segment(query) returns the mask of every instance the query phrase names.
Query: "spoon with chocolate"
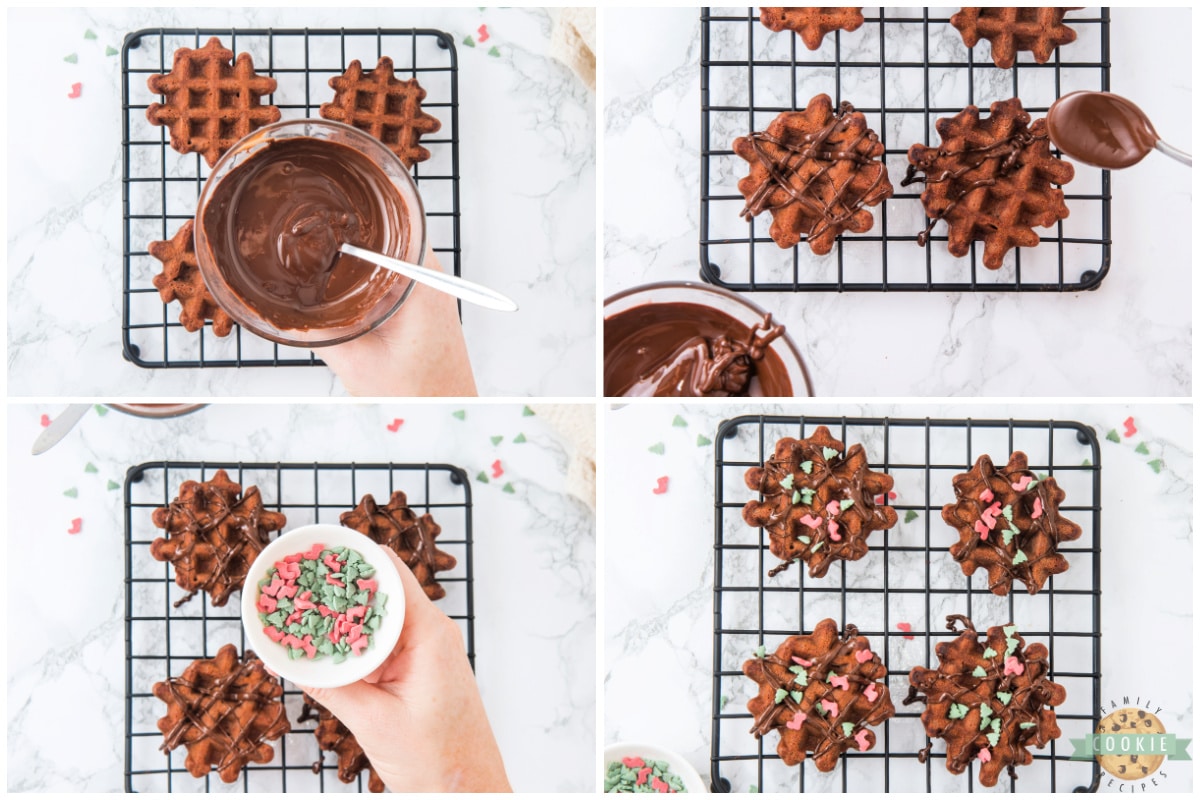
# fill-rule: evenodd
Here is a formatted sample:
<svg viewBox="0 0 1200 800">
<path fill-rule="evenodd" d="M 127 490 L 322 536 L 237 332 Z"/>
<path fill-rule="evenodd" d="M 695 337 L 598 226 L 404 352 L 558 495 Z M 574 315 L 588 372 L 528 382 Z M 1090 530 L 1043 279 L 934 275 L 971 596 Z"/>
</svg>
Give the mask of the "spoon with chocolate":
<svg viewBox="0 0 1200 800">
<path fill-rule="evenodd" d="M 1046 118 L 1049 137 L 1062 152 L 1073 159 L 1094 166 L 1109 169 L 1121 169 L 1134 165 L 1155 149 L 1190 167 L 1191 155 L 1164 142 L 1155 130 L 1146 114 L 1136 105 L 1124 97 L 1107 92 L 1077 91 L 1062 96 L 1050 107 Z"/>
<path fill-rule="evenodd" d="M 412 263 L 400 260 L 343 242 L 339 247 L 340 254 L 350 255 L 395 272 L 430 287 L 475 304 L 496 310 L 507 311 L 517 311 L 518 307 L 515 301 L 492 289 L 456 276 L 429 269 Z"/>
</svg>

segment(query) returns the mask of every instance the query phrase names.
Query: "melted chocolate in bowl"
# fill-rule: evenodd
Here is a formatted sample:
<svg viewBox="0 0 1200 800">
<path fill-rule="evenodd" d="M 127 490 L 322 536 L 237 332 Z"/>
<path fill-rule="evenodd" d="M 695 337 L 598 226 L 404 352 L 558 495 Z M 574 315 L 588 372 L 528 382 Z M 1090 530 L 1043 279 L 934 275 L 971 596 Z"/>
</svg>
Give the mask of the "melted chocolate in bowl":
<svg viewBox="0 0 1200 800">
<path fill-rule="evenodd" d="M 346 326 L 360 321 L 403 277 L 356 258 L 338 254 L 338 246 L 347 243 L 398 257 L 410 232 L 406 205 L 382 170 L 358 150 L 334 142 L 305 137 L 275 139 L 225 175 L 210 197 L 202 220 L 211 257 L 231 291 L 270 324 L 281 330 L 305 330 Z"/>
<path fill-rule="evenodd" d="M 782 334 L 782 326 L 772 326 L 769 315 L 753 330 L 725 313 L 709 307 L 688 303 L 656 303 L 634 307 L 604 319 L 604 390 L 606 396 L 794 396 L 786 366 L 768 342 Z"/>
</svg>

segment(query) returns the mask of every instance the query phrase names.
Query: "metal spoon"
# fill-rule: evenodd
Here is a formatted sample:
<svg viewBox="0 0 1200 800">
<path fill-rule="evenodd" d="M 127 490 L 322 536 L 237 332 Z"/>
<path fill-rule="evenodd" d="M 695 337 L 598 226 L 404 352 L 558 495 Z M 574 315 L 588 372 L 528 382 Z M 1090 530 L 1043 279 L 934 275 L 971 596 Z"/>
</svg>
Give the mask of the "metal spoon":
<svg viewBox="0 0 1200 800">
<path fill-rule="evenodd" d="M 502 294 L 479 284 L 457 277 L 393 258 L 343 242 L 338 250 L 342 253 L 356 257 L 406 276 L 413 280 L 472 303 L 496 310 L 507 311 L 515 311 L 519 308 L 514 301 Z"/>
<path fill-rule="evenodd" d="M 1124 97 L 1106 92 L 1079 91 L 1066 94 L 1052 104 L 1046 116 L 1049 137 L 1062 152 L 1079 162 L 1107 169 L 1120 169 L 1134 165 L 1155 149 L 1191 167 L 1191 155 L 1164 142 L 1155 130 L 1146 114 L 1136 105 Z"/>
</svg>

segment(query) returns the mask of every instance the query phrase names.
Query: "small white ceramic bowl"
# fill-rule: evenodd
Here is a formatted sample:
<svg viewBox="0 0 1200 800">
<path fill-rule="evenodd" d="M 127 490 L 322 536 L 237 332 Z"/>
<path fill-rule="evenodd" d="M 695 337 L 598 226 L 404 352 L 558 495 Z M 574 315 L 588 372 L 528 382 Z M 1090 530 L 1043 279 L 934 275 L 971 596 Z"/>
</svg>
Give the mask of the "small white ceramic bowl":
<svg viewBox="0 0 1200 800">
<path fill-rule="evenodd" d="M 633 743 L 615 743 L 606 746 L 604 753 L 603 774 L 607 773 L 608 764 L 628 757 L 633 757 L 668 762 L 671 772 L 680 777 L 688 794 L 703 794 L 710 793 L 710 788 L 695 768 L 679 754 L 653 745 Z"/>
<path fill-rule="evenodd" d="M 356 531 L 338 525 L 316 524 L 298 528 L 279 536 L 262 551 L 249 570 L 241 595 L 241 615 L 249 646 L 274 673 L 298 685 L 316 688 L 340 687 L 362 679 L 379 667 L 392 651 L 399 638 L 404 623 L 405 601 L 403 586 L 394 564 L 381 547 L 369 538 Z M 328 548 L 345 546 L 357 551 L 375 570 L 379 590 L 387 595 L 383 620 L 368 649 L 358 656 L 350 655 L 339 665 L 330 657 L 290 659 L 286 647 L 269 639 L 264 632 L 256 607 L 259 594 L 258 582 L 265 578 L 275 563 L 288 555 L 305 552 L 318 542 Z"/>
</svg>

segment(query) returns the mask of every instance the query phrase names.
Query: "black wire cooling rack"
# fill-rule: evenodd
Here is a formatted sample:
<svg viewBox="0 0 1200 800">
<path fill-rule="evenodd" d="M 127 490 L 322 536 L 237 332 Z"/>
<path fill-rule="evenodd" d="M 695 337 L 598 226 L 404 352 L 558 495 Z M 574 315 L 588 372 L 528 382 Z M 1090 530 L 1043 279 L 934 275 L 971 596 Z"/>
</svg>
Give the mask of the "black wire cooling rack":
<svg viewBox="0 0 1200 800">
<path fill-rule="evenodd" d="M 169 503 L 185 480 L 206 480 L 221 468 L 244 487 L 257 485 L 267 506 L 287 515 L 287 529 L 315 523 L 339 524 L 339 515 L 355 506 L 366 492 L 385 499 L 394 490 L 403 490 L 416 513 L 430 512 L 444 530 L 437 545 L 457 558 L 456 568 L 437 577 L 448 593 L 437 605 L 461 627 L 472 667 L 475 662 L 471 491 L 465 470 L 448 464 L 261 463 L 175 462 L 146 462 L 128 470 L 125 485 L 126 565 L 126 791 L 212 791 L 329 792 L 364 791 L 365 774 L 355 784 L 343 785 L 337 778 L 336 755 L 318 752 L 313 723 L 301 724 L 302 692 L 285 680 L 284 700 L 292 731 L 273 743 L 275 757 L 271 763 L 246 765 L 238 782 L 227 785 L 212 774 L 194 779 L 185 768 L 186 749 L 180 746 L 168 755 L 158 750 L 164 739 L 155 724 L 166 708 L 152 693 L 153 684 L 179 674 L 195 659 L 213 657 L 223 644 L 235 643 L 243 653 L 247 646 L 239 615 L 240 595 L 235 593 L 224 607 L 213 607 L 203 592 L 177 608 L 172 605 L 187 594 L 175 584 L 171 565 L 153 560 L 148 547 L 162 532 L 151 524 L 152 511 Z"/>
<path fill-rule="evenodd" d="M 715 440 L 715 557 L 711 779 L 714 791 L 969 792 L 980 790 L 975 766 L 959 777 L 944 769 L 945 746 L 938 740 L 926 764 L 917 761 L 917 751 L 930 744 L 919 718 L 923 705 L 903 706 L 911 667 L 936 665 L 934 646 L 955 636 L 944 627 L 948 613 L 971 616 L 977 629 L 1014 622 L 1028 642 L 1042 642 L 1050 649 L 1051 679 L 1065 686 L 1068 700 L 1056 709 L 1062 737 L 1034 753 L 1034 763 L 1018 768 L 1019 780 L 1002 779 L 995 791 L 1097 790 L 1100 774 L 1096 761 L 1071 761 L 1068 741 L 1094 732 L 1100 705 L 1100 452 L 1094 430 L 1077 422 L 1011 420 L 844 418 L 744 416 L 722 422 Z M 876 745 L 868 752 L 848 751 L 833 772 L 820 773 L 809 759 L 792 768 L 776 755 L 777 733 L 756 741 L 746 703 L 758 688 L 741 673 L 742 664 L 762 644 L 771 652 L 789 635 L 808 632 L 824 617 L 856 625 L 889 667 L 887 683 L 898 713 L 876 730 Z M 861 560 L 837 565 L 822 579 L 811 579 L 799 564 L 771 579 L 766 574 L 779 560 L 768 551 L 766 533 L 743 522 L 740 510 L 754 495 L 744 486 L 744 471 L 764 463 L 780 437 L 808 437 L 821 424 L 848 447 L 862 442 L 874 469 L 894 477 L 896 497 L 885 501 L 899 512 L 897 527 L 871 536 L 871 552 Z M 1027 453 L 1032 471 L 1053 475 L 1067 496 L 1061 511 L 1084 529 L 1080 539 L 1060 548 L 1071 565 L 1032 597 L 1018 585 L 1006 598 L 991 594 L 983 571 L 968 579 L 948 552 L 957 535 L 940 517 L 942 504 L 953 501 L 952 479 L 986 453 L 1003 462 L 1015 449 Z"/>
<path fill-rule="evenodd" d="M 933 124 L 973 103 L 985 111 L 992 102 L 1018 96 L 1029 113 L 1042 116 L 1056 97 L 1074 90 L 1109 89 L 1109 12 L 1107 8 L 1071 12 L 1064 21 L 1078 33 L 1077 41 L 1058 48 L 1049 62 L 1040 66 L 1025 52 L 1010 71 L 994 66 L 987 41 L 968 49 L 948 20 L 954 9 L 878 8 L 857 31 L 828 34 L 818 51 L 810 51 L 789 31 L 774 33 L 760 23 L 757 8 L 701 11 L 701 279 L 736 291 L 853 292 L 908 291 L 1072 291 L 1097 289 L 1110 267 L 1110 173 L 1077 165 L 1075 177 L 1064 189 L 1071 216 L 1048 229 L 1038 228 L 1042 243 L 1036 248 L 1014 248 L 995 272 L 981 265 L 982 249 L 973 244 L 967 258 L 954 258 L 946 250 L 945 222 L 939 222 L 924 249 L 915 240 L 927 223 L 919 193 L 899 187 L 907 167 L 906 149 L 915 142 L 938 143 Z M 736 182 L 746 174 L 745 162 L 731 151 L 734 138 L 764 129 L 781 112 L 805 108 L 810 98 L 821 93 L 853 103 L 886 146 L 885 160 L 896 194 L 874 209 L 875 225 L 865 234 L 841 234 L 832 253 L 815 257 L 806 242 L 782 251 L 769 237 L 770 213 L 747 222 L 738 217 L 745 203 Z"/>
<path fill-rule="evenodd" d="M 275 77 L 279 87 L 266 101 L 281 108 L 282 120 L 316 118 L 320 104 L 333 98 L 327 80 L 342 73 L 353 58 L 372 68 L 382 54 L 392 57 L 397 75 L 417 77 L 428 94 L 421 107 L 441 120 L 442 128 L 435 136 L 422 139 L 432 158 L 410 168 L 424 204 L 428 240 L 444 265 L 461 275 L 457 54 L 451 34 L 431 29 L 181 29 L 153 28 L 127 34 L 121 52 L 122 64 L 124 265 L 122 338 L 124 358 L 139 366 L 151 368 L 274 366 L 315 366 L 323 363 L 307 349 L 284 346 L 243 332 L 239 325 L 226 337 L 215 336 L 210 325 L 192 334 L 178 323 L 178 303 L 163 304 L 151 281 L 162 265 L 147 253 L 148 242 L 168 239 L 195 214 L 197 200 L 210 169 L 199 154 L 181 155 L 171 148 L 167 129 L 147 122 L 145 108 L 159 99 L 146 85 L 148 75 L 169 72 L 176 48 L 197 48 L 213 35 L 236 54 L 250 52 L 257 71 Z"/>
</svg>

